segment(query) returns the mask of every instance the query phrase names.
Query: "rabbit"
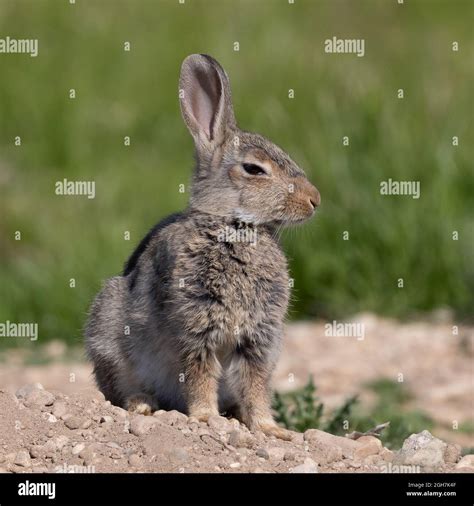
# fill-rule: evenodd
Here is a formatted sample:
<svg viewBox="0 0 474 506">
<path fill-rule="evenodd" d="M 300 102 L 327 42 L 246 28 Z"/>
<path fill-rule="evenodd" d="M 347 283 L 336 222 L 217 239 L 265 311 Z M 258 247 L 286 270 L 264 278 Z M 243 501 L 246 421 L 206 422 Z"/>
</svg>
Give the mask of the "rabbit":
<svg viewBox="0 0 474 506">
<path fill-rule="evenodd" d="M 292 433 L 276 424 L 271 409 L 271 377 L 280 353 L 284 320 L 290 296 L 287 262 L 276 235 L 282 226 L 300 223 L 312 217 L 320 203 L 320 194 L 297 165 L 284 151 L 262 136 L 238 129 L 235 119 L 228 76 L 216 60 L 205 54 L 192 54 L 182 64 L 179 85 L 180 106 L 184 121 L 194 140 L 196 160 L 188 208 L 165 219 L 152 228 L 127 261 L 122 275 L 109 279 L 91 306 L 85 332 L 86 348 L 99 389 L 110 402 L 136 413 L 149 414 L 156 409 L 177 410 L 203 421 L 221 413 L 232 414 L 251 430 L 289 440 Z"/>
</svg>

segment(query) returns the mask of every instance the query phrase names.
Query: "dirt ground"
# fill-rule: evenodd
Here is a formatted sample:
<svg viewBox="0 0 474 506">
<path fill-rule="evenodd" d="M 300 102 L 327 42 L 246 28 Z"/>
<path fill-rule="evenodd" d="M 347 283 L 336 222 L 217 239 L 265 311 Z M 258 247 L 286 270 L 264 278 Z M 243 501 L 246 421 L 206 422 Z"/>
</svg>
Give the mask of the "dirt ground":
<svg viewBox="0 0 474 506">
<path fill-rule="evenodd" d="M 379 441 L 369 436 L 357 441 L 329 435 L 320 431 L 307 431 L 304 435 L 295 433 L 293 441 L 287 442 L 250 432 L 235 420 L 216 417 L 207 423 L 199 422 L 180 413 L 159 411 L 152 416 L 131 415 L 107 402 L 94 386 L 90 367 L 82 358 L 82 350 L 69 350 L 58 340 L 38 350 L 36 344 L 29 349 L 4 351 L 0 356 L 0 470 L 11 472 L 33 471 L 74 472 L 130 471 L 179 472 L 382 472 L 403 462 L 396 454 L 382 447 Z M 446 472 L 456 470 L 460 459 L 459 446 L 474 446 L 470 436 L 453 428 L 453 422 L 473 421 L 473 327 L 459 327 L 458 333 L 453 334 L 453 322 L 445 317 L 434 321 L 403 324 L 364 313 L 350 320 L 364 325 L 364 337 L 328 336 L 324 323 L 296 323 L 288 325 L 284 348 L 275 377 L 275 388 L 288 391 L 305 384 L 309 374 L 313 374 L 320 399 L 329 407 L 335 406 L 350 395 L 362 392 L 362 401 L 368 406 L 373 400 L 365 386 L 368 381 L 383 377 L 403 380 L 414 394 L 412 405 L 432 416 L 436 423 L 433 435 L 451 444 L 438 443 L 445 457 L 435 460 L 434 469 Z"/>
</svg>

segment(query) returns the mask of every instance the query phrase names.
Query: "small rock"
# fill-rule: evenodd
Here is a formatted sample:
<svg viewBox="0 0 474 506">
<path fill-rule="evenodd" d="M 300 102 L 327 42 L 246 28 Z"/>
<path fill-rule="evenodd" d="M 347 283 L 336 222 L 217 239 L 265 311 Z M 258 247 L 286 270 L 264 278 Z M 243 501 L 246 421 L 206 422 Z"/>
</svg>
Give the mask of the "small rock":
<svg viewBox="0 0 474 506">
<path fill-rule="evenodd" d="M 247 461 L 247 455 L 246 455 L 242 453 L 237 453 L 236 455 L 239 462 L 243 463 Z M 245 450 L 246 449 L 241 449 L 241 451 Z"/>
<path fill-rule="evenodd" d="M 382 448 L 382 444 L 380 440 L 375 437 L 371 436 L 361 436 L 357 441 L 359 446 L 354 453 L 354 457 L 362 460 L 369 456 L 373 455 L 377 455 Z"/>
<path fill-rule="evenodd" d="M 34 473 L 48 473 L 49 471 L 47 467 L 45 466 L 36 466 L 31 469 L 31 471 Z"/>
<path fill-rule="evenodd" d="M 113 418 L 111 416 L 105 415 L 103 416 L 101 416 L 99 421 L 101 422 L 99 423 L 111 423 L 113 422 Z"/>
<path fill-rule="evenodd" d="M 50 439 L 43 445 L 44 455 L 44 456 L 48 457 L 52 457 L 57 450 L 57 446 L 55 441 L 51 439 Z"/>
<path fill-rule="evenodd" d="M 73 447 L 72 452 L 73 455 L 79 455 L 85 447 L 85 445 L 84 443 L 80 443 L 78 444 L 77 444 Z"/>
<path fill-rule="evenodd" d="M 28 452 L 24 450 L 20 450 L 16 455 L 14 460 L 13 463 L 18 466 L 24 467 L 28 467 L 31 465 L 31 461 L 30 456 Z"/>
<path fill-rule="evenodd" d="M 68 437 L 63 435 L 59 435 L 53 440 L 57 448 L 57 449 L 62 450 L 63 447 L 69 442 L 69 438 Z"/>
<path fill-rule="evenodd" d="M 168 453 L 170 459 L 176 461 L 180 461 L 180 462 L 188 460 L 189 456 L 189 453 L 183 448 L 176 447 Z"/>
<path fill-rule="evenodd" d="M 206 428 L 199 428 L 197 432 L 197 434 L 199 437 L 206 436 L 210 436 L 210 433 L 208 429 Z"/>
<path fill-rule="evenodd" d="M 463 456 L 460 461 L 456 464 L 455 468 L 457 469 L 468 468 L 474 468 L 474 456 L 473 454 L 470 454 Z"/>
<path fill-rule="evenodd" d="M 44 390 L 43 384 L 39 383 L 32 383 L 34 384 L 29 384 L 25 385 L 17 390 L 15 394 L 17 398 L 24 398 L 29 394 L 35 390 Z"/>
<path fill-rule="evenodd" d="M 188 417 L 184 414 L 176 410 L 164 411 L 161 410 L 157 412 L 156 416 L 162 423 L 173 426 L 180 427 L 184 427 L 188 421 Z"/>
<path fill-rule="evenodd" d="M 304 434 L 300 432 L 294 432 L 292 435 L 292 442 L 295 444 L 303 444 L 304 442 Z"/>
<path fill-rule="evenodd" d="M 53 415 L 49 413 L 45 412 L 43 414 L 43 418 L 47 420 L 50 423 L 57 423 L 58 419 Z"/>
<path fill-rule="evenodd" d="M 34 445 L 30 448 L 29 452 L 31 457 L 34 458 L 41 458 L 44 454 L 44 447 L 41 445 Z"/>
<path fill-rule="evenodd" d="M 333 435 L 317 429 L 309 429 L 304 434 L 304 439 L 310 446 L 324 457 L 326 461 L 335 460 L 339 459 L 338 455 L 342 452 L 342 456 L 345 458 L 352 458 L 357 448 L 359 447 L 357 441 L 342 437 Z M 335 448 L 339 449 L 337 455 L 335 452 Z"/>
<path fill-rule="evenodd" d="M 26 394 L 23 401 L 26 406 L 30 408 L 38 407 L 40 408 L 46 406 L 51 406 L 54 402 L 55 398 L 53 394 L 43 389 L 34 389 Z"/>
<path fill-rule="evenodd" d="M 461 446 L 458 444 L 452 443 L 448 443 L 444 454 L 444 461 L 447 463 L 457 463 L 461 456 Z"/>
<path fill-rule="evenodd" d="M 70 417 L 66 418 L 64 422 L 66 427 L 72 430 L 79 429 L 82 425 L 83 424 L 83 420 L 77 416 L 68 416 Z"/>
<path fill-rule="evenodd" d="M 226 418 L 218 415 L 214 415 L 208 418 L 208 426 L 212 429 L 218 432 L 226 433 L 230 433 L 235 428 L 233 423 Z"/>
<path fill-rule="evenodd" d="M 150 416 L 140 415 L 136 415 L 131 419 L 130 426 L 130 433 L 131 433 L 137 436 L 141 436 L 146 434 L 152 430 L 152 428 L 156 426 L 159 422 L 157 418 Z"/>
<path fill-rule="evenodd" d="M 79 453 L 79 457 L 83 459 L 84 463 L 84 465 L 92 465 L 96 460 L 97 454 L 94 450 L 94 448 L 91 444 L 90 446 L 82 448 L 82 449 Z"/>
<path fill-rule="evenodd" d="M 117 406 L 114 406 L 111 410 L 114 415 L 118 418 L 122 419 L 126 419 L 129 415 L 128 411 L 124 410 L 124 409 Z"/>
<path fill-rule="evenodd" d="M 405 440 L 401 449 L 395 456 L 394 461 L 397 464 L 419 466 L 429 468 L 436 468 L 444 465 L 444 455 L 447 447 L 446 443 L 436 438 L 428 431 L 425 430 L 420 433 L 411 435 Z"/>
<path fill-rule="evenodd" d="M 230 434 L 228 440 L 228 444 L 236 448 L 251 448 L 254 442 L 252 437 L 250 433 L 247 433 L 240 430 L 233 430 Z"/>
<path fill-rule="evenodd" d="M 359 460 L 348 460 L 347 463 L 348 466 L 351 467 L 356 468 L 360 468 L 362 464 L 361 463 Z"/>
<path fill-rule="evenodd" d="M 65 402 L 61 401 L 57 401 L 54 405 L 52 412 L 52 413 L 56 418 L 61 419 L 67 412 L 67 406 Z"/>
<path fill-rule="evenodd" d="M 290 469 L 290 473 L 304 473 L 306 474 L 313 473 L 313 474 L 318 472 L 318 465 L 314 460 L 310 458 L 305 458 L 304 463 L 300 465 Z"/>
<path fill-rule="evenodd" d="M 271 447 L 267 449 L 267 451 L 270 461 L 279 461 L 283 460 L 286 452 L 284 448 L 278 447 Z"/>
<path fill-rule="evenodd" d="M 268 453 L 266 449 L 264 448 L 258 448 L 256 451 L 256 455 L 259 457 L 263 458 L 267 460 L 270 458 Z"/>
<path fill-rule="evenodd" d="M 284 459 L 286 461 L 292 461 L 296 460 L 297 453 L 295 451 L 291 450 L 287 450 L 286 452 L 285 450 Z"/>
<path fill-rule="evenodd" d="M 237 462 L 236 462 L 229 464 L 229 467 L 235 469 L 241 467 L 241 463 Z"/>
<path fill-rule="evenodd" d="M 136 454 L 131 454 L 128 459 L 129 464 L 134 467 L 141 467 L 142 463 L 142 459 Z"/>
<path fill-rule="evenodd" d="M 122 448 L 118 443 L 111 441 L 109 442 L 107 442 L 106 445 L 107 447 L 119 450 L 122 450 Z"/>
<path fill-rule="evenodd" d="M 381 452 L 380 450 L 380 455 L 382 459 L 386 462 L 392 462 L 394 458 L 394 452 L 386 448 L 382 448 Z"/>
</svg>

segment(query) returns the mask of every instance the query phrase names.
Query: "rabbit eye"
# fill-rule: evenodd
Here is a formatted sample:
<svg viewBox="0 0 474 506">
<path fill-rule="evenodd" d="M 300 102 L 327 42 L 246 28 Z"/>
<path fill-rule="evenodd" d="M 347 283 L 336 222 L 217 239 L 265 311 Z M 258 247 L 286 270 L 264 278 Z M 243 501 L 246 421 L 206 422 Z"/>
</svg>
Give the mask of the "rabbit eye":
<svg viewBox="0 0 474 506">
<path fill-rule="evenodd" d="M 267 173 L 266 172 L 263 168 L 258 165 L 249 163 L 243 163 L 242 165 L 244 169 L 248 174 L 253 175 L 264 175 Z"/>
</svg>

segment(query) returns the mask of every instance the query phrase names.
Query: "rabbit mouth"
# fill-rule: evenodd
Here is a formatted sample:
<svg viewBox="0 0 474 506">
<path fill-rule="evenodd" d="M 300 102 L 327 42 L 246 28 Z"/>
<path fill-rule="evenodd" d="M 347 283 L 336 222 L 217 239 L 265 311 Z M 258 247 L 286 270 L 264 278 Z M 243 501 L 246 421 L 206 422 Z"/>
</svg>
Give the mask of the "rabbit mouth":
<svg viewBox="0 0 474 506">
<path fill-rule="evenodd" d="M 314 210 L 313 212 L 310 216 L 298 217 L 287 217 L 279 219 L 274 221 L 275 224 L 279 226 L 288 226 L 299 225 L 304 223 L 311 219 L 316 214 Z"/>
</svg>

